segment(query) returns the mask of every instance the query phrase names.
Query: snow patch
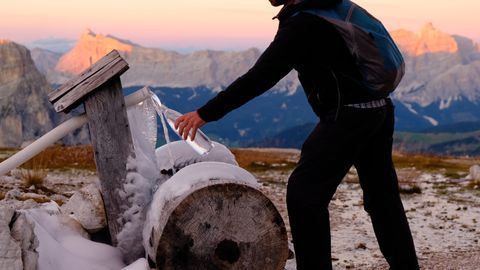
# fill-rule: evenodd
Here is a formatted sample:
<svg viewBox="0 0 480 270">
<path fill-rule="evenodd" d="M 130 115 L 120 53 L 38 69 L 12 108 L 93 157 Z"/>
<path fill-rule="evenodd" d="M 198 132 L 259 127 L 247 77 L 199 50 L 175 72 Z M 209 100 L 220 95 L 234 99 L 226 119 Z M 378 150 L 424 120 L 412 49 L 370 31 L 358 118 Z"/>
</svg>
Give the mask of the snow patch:
<svg viewBox="0 0 480 270">
<path fill-rule="evenodd" d="M 450 107 L 453 100 L 452 96 L 451 98 L 450 96 L 449 98 L 445 100 L 443 98 L 440 102 L 439 106 L 439 110 L 444 110 L 449 108 Z"/>
<path fill-rule="evenodd" d="M 241 137 L 244 137 L 247 133 L 249 130 L 249 128 L 245 128 L 247 129 L 238 129 L 238 132 Z"/>
<path fill-rule="evenodd" d="M 414 114 L 418 115 L 418 113 L 415 109 L 414 111 L 412 104 L 404 103 L 402 102 L 407 109 Z"/>
<path fill-rule="evenodd" d="M 226 87 L 219 85 L 221 86 L 215 86 L 212 90 L 213 93 L 218 93 L 224 90 L 225 88 Z"/>
<path fill-rule="evenodd" d="M 446 99 L 442 99 L 440 102 L 439 106 L 439 110 L 444 110 L 450 108 L 453 102 L 460 101 L 464 100 L 463 99 L 462 96 L 458 96 L 458 95 L 456 96 L 451 96 Z"/>
<path fill-rule="evenodd" d="M 136 261 L 128 266 L 124 268 L 121 269 L 123 270 L 150 270 L 149 264 L 145 258 L 141 258 Z"/>
<path fill-rule="evenodd" d="M 38 254 L 39 252 L 38 266 L 38 270 L 61 270 L 65 269 L 74 270 L 82 270 L 86 269 L 99 270 L 118 270 L 125 266 L 122 260 L 122 255 L 119 250 L 111 246 L 91 241 L 85 238 L 77 231 L 68 226 L 61 220 L 63 216 L 61 215 L 57 204 L 53 202 L 44 204 L 41 208 L 32 209 L 23 211 L 28 219 L 34 226 L 34 232 L 39 241 Z"/>
<path fill-rule="evenodd" d="M 433 118 L 429 116 L 423 116 L 423 118 L 430 122 L 433 126 L 438 126 L 439 122 Z"/>
<path fill-rule="evenodd" d="M 254 116 L 254 121 L 255 123 L 259 123 L 261 121 L 262 117 L 263 116 L 259 113 L 256 113 L 252 116 Z"/>
<path fill-rule="evenodd" d="M 189 101 L 190 101 L 197 97 L 198 95 L 196 90 L 194 89 L 192 89 L 192 95 L 186 99 Z"/>
<path fill-rule="evenodd" d="M 410 94 L 414 93 L 421 90 L 425 88 L 425 83 L 416 81 L 413 81 L 413 82 L 406 86 L 404 86 L 398 87 L 397 91 L 395 91 L 395 96 L 399 97 Z"/>
</svg>

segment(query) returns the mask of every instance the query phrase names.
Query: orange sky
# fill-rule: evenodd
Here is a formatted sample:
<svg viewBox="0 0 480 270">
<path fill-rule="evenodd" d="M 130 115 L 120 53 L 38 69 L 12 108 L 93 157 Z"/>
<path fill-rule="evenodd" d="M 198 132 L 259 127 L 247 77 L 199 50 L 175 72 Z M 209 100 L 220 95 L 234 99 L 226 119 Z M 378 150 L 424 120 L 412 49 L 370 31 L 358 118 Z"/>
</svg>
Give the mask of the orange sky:
<svg viewBox="0 0 480 270">
<path fill-rule="evenodd" d="M 188 48 L 239 49 L 249 47 L 265 47 L 275 34 L 277 22 L 270 20 L 279 9 L 270 6 L 268 0 L 246 0 L 238 1 L 214 0 L 57 0 L 1 0 L 0 17 L 0 37 L 22 42 L 49 37 L 77 39 L 87 26 L 96 32 L 118 36 L 146 46 L 176 48 Z M 383 21 L 390 30 L 401 28 L 417 30 L 427 22 L 433 22 L 434 26 L 445 32 L 464 35 L 480 41 L 480 17 L 477 13 L 480 9 L 480 0 L 357 0 L 356 2 L 366 8 Z"/>
</svg>

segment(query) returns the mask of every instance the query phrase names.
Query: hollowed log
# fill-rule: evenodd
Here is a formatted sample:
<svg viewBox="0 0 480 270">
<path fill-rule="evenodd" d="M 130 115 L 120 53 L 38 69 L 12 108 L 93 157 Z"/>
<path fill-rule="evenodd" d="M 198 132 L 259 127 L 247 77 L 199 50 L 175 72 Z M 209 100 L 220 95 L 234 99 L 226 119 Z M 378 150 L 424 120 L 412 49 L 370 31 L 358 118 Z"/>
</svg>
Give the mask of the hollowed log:
<svg viewBox="0 0 480 270">
<path fill-rule="evenodd" d="M 254 186 L 241 180 L 221 179 L 212 180 L 199 182 L 181 196 L 165 203 L 162 210 L 152 208 L 159 213 L 149 213 L 149 215 L 159 215 L 160 224 L 151 227 L 146 248 L 150 261 L 155 264 L 157 269 L 167 270 L 172 269 L 200 270 L 205 269 L 284 269 L 288 254 L 287 234 L 283 220 L 273 203 Z"/>
</svg>

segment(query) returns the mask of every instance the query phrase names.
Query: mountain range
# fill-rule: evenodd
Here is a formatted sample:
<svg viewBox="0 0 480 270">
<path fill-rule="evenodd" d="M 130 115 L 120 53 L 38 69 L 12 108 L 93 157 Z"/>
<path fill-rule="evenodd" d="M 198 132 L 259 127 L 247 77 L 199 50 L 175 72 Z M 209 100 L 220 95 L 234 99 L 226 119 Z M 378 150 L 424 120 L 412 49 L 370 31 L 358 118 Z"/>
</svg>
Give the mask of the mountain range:
<svg viewBox="0 0 480 270">
<path fill-rule="evenodd" d="M 36 66 L 51 85 L 59 85 L 78 74 L 111 50 L 116 48 L 130 65 L 130 69 L 122 77 L 122 82 L 127 92 L 145 85 L 151 85 L 171 107 L 181 111 L 195 110 L 251 67 L 262 52 L 254 48 L 242 51 L 220 51 L 206 50 L 184 53 L 161 49 L 144 47 L 133 42 L 109 35 L 97 34 L 87 29 L 80 37 L 73 48 L 64 54 L 37 48 L 31 50 L 31 56 Z M 404 56 L 406 64 L 406 74 L 398 88 L 392 95 L 396 108 L 397 131 L 428 133 L 428 131 L 437 128 L 443 132 L 458 132 L 455 128 L 458 123 L 470 130 L 480 129 L 480 50 L 477 44 L 468 38 L 444 33 L 435 28 L 432 24 L 426 24 L 419 32 L 400 30 L 392 31 L 391 35 L 397 43 Z M 282 134 L 293 136 L 292 130 L 304 130 L 303 135 L 313 123 L 317 121 L 307 104 L 295 72 L 291 72 L 271 90 L 217 123 L 207 124 L 206 133 L 231 145 L 246 146 L 250 145 L 279 146 L 290 145 L 286 142 L 282 144 Z"/>
<path fill-rule="evenodd" d="M 479 121 L 480 117 L 478 113 L 480 96 L 480 50 L 477 44 L 468 38 L 444 33 L 434 28 L 429 22 L 418 33 L 399 29 L 390 33 L 402 51 L 406 62 L 406 74 L 400 85 L 392 96 L 396 101 L 402 114 L 398 114 L 397 125 L 400 130 L 418 131 L 433 126 L 469 121 Z M 206 50 L 185 54 L 159 49 L 143 47 L 132 42 L 108 35 L 97 34 L 87 29 L 80 37 L 73 49 L 63 55 L 55 54 L 47 51 L 34 53 L 34 59 L 40 69 L 47 77 L 48 81 L 54 84 L 60 84 L 83 70 L 113 49 L 117 49 L 130 65 L 131 69 L 121 78 L 124 86 L 146 85 L 175 88 L 204 86 L 215 91 L 219 91 L 245 72 L 252 66 L 262 52 L 254 48 L 243 51 L 216 51 Z M 275 92 L 290 95 L 301 88 L 296 75 L 293 71 L 274 87 Z"/>
<path fill-rule="evenodd" d="M 435 29 L 431 24 L 426 24 L 420 32 L 414 33 L 402 30 L 392 32 L 392 36 L 402 50 L 406 64 L 406 73 L 398 89 L 394 92 L 393 96 L 402 106 L 413 114 L 421 117 L 417 124 L 409 120 L 410 127 L 399 123 L 403 130 L 420 130 L 430 127 L 420 122 L 421 118 L 429 122 L 431 126 L 450 124 L 458 122 L 478 121 L 480 117 L 479 111 L 480 91 L 480 51 L 478 45 L 468 38 L 443 33 Z"/>
</svg>

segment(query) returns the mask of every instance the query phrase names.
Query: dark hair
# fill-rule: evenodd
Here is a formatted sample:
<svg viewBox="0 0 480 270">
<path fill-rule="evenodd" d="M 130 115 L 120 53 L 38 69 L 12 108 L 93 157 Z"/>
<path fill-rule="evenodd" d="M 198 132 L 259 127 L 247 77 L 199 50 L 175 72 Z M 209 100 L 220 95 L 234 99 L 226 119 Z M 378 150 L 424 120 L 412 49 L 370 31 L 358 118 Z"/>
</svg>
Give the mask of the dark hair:
<svg viewBox="0 0 480 270">
<path fill-rule="evenodd" d="M 286 4 L 286 2 L 289 0 L 270 0 L 270 3 L 274 6 L 278 6 Z"/>
<path fill-rule="evenodd" d="M 275 18 L 277 18 L 281 20 L 285 18 L 289 17 L 293 14 L 302 10 L 314 8 L 323 9 L 330 8 L 336 5 L 341 3 L 343 0 L 304 0 L 297 4 L 293 5 L 289 5 L 287 4 L 288 0 L 279 0 L 277 1 L 287 3 L 284 7 Z"/>
</svg>

